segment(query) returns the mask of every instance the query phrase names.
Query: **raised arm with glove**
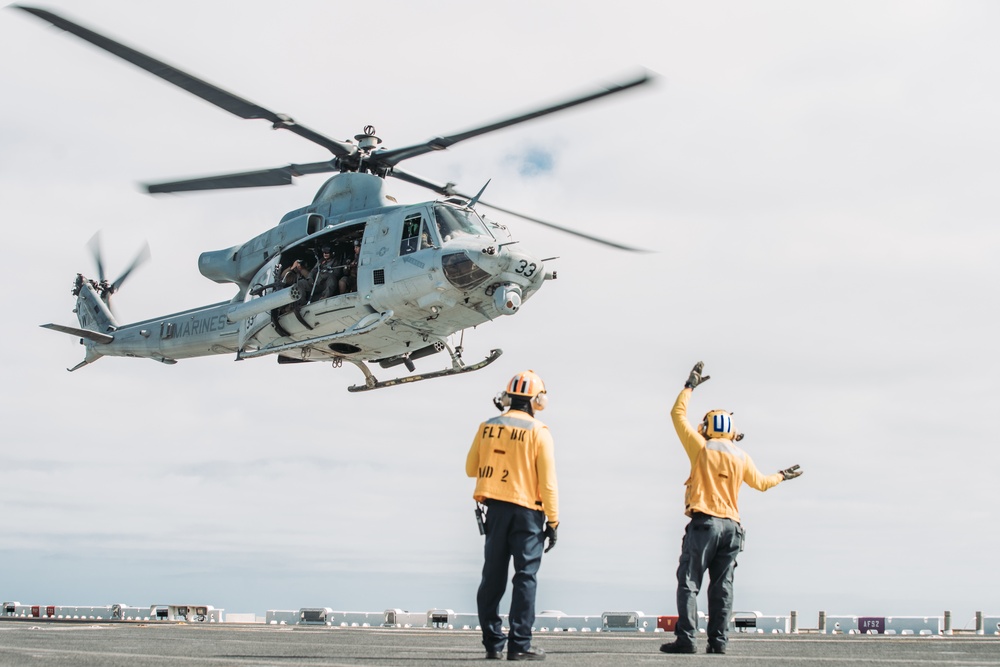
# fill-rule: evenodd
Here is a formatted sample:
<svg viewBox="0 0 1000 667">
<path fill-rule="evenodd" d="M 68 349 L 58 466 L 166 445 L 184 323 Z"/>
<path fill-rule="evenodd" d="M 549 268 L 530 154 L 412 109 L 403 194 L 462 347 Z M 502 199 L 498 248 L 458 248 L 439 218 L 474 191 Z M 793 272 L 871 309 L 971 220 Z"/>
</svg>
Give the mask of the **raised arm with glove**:
<svg viewBox="0 0 1000 667">
<path fill-rule="evenodd" d="M 700 384 L 709 380 L 710 376 L 701 376 L 704 367 L 704 363 L 700 361 L 695 364 L 692 370 L 687 381 L 684 386 L 687 388 L 694 389 Z"/>
</svg>

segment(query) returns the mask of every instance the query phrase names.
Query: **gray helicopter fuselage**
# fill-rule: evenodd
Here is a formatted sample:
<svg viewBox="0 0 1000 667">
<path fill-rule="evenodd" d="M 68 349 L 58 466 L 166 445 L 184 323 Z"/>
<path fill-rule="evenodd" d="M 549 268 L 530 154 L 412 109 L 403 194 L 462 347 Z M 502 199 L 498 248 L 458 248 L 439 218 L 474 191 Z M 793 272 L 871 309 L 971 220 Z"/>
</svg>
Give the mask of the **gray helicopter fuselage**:
<svg viewBox="0 0 1000 667">
<path fill-rule="evenodd" d="M 234 284 L 238 291 L 231 301 L 120 327 L 109 310 L 110 298 L 140 261 L 141 254 L 117 280 L 107 281 L 97 252 L 98 280 L 89 280 L 78 274 L 75 290 L 80 328 L 50 323 L 41 326 L 82 338 L 87 357 L 71 371 L 106 355 L 150 357 L 170 364 L 181 358 L 235 351 L 238 358 L 277 354 L 279 362 L 330 360 L 336 367 L 346 358 L 365 373 L 365 386 L 348 388 L 360 391 L 477 370 L 499 358 L 500 349 L 493 349 L 482 362 L 467 366 L 444 338 L 502 315 L 513 315 L 554 273 L 546 273 L 541 261 L 515 245 L 505 227 L 482 219 L 474 209 L 477 204 L 608 246 L 634 252 L 637 248 L 501 208 L 481 199 L 485 186 L 474 196 L 462 195 L 451 183 L 439 184 L 403 170 L 400 163 L 459 143 L 647 84 L 654 78 L 646 72 L 625 81 L 605 84 L 584 94 L 420 143 L 387 149 L 370 124 L 350 142 L 328 137 L 286 115 L 257 104 L 47 9 L 22 5 L 13 5 L 241 119 L 268 121 L 272 129 L 288 131 L 331 152 L 330 160 L 148 184 L 146 191 L 156 193 L 289 185 L 296 176 L 336 172 L 321 188 L 311 204 L 286 214 L 279 224 L 239 246 L 201 254 L 198 270 L 212 281 Z M 379 382 L 364 363 L 371 360 L 386 368 L 402 363 L 413 374 L 413 359 L 447 349 L 451 355 L 450 369 Z M 388 176 L 434 192 L 447 199 L 408 206 L 400 205 L 383 190 Z M 315 268 L 325 246 L 331 246 L 340 264 L 324 263 L 320 274 L 307 276 L 303 264 Z"/>
<path fill-rule="evenodd" d="M 307 303 L 294 312 L 266 312 L 246 323 L 241 331 L 241 349 L 255 348 L 254 355 L 280 348 L 283 356 L 314 360 L 332 356 L 369 360 L 408 354 L 457 332 L 514 312 L 546 279 L 544 268 L 538 259 L 512 246 L 508 231 L 500 225 L 486 223 L 472 210 L 444 202 L 428 202 L 411 205 L 387 205 L 354 213 L 338 211 L 344 186 L 381 188 L 385 181 L 365 174 L 343 174 L 328 181 L 312 206 L 290 213 L 286 220 L 308 215 L 321 215 L 334 222 L 282 251 L 281 265 L 341 235 L 358 241 L 356 290 Z M 251 282 L 257 285 L 272 284 L 277 277 L 277 263 L 263 266 Z M 343 337 L 316 345 L 295 346 L 297 342 L 332 336 L 344 331 Z M 510 306 L 498 297 L 509 291 L 516 292 L 518 304 Z M 357 324 L 382 318 L 381 325 L 364 332 Z"/>
<path fill-rule="evenodd" d="M 107 329 L 114 339 L 107 343 L 84 339 L 89 355 L 147 357 L 170 363 L 178 359 L 227 353 L 243 358 L 276 354 L 293 361 L 352 360 L 356 362 L 393 359 L 441 344 L 449 335 L 514 312 L 537 291 L 547 277 L 541 261 L 514 245 L 505 227 L 485 220 L 464 205 L 439 201 L 400 206 L 383 193 L 384 180 L 370 175 L 350 173 L 333 176 L 320 190 L 312 205 L 288 213 L 278 225 L 241 246 L 202 254 L 198 266 L 207 278 L 236 285 L 239 291 L 232 300 L 123 326 L 111 322 L 97 330 Z M 348 290 L 325 296 L 316 293 L 316 279 L 288 285 L 281 281 L 281 272 L 298 260 L 313 266 L 321 248 L 328 246 L 343 258 L 343 274 L 355 279 Z M 103 308 L 96 291 L 87 284 L 79 296 L 78 314 Z"/>
</svg>

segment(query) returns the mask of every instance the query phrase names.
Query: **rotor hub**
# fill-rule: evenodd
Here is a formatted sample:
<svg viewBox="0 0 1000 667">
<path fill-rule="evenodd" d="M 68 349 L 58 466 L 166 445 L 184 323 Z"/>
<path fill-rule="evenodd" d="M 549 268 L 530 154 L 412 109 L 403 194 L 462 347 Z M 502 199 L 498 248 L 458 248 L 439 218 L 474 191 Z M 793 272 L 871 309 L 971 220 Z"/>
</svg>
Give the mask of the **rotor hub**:
<svg viewBox="0 0 1000 667">
<path fill-rule="evenodd" d="M 376 136 L 374 126 L 370 125 L 366 125 L 363 130 L 362 134 L 355 135 L 355 139 L 358 143 L 359 148 L 365 152 L 369 152 L 383 142 Z"/>
</svg>

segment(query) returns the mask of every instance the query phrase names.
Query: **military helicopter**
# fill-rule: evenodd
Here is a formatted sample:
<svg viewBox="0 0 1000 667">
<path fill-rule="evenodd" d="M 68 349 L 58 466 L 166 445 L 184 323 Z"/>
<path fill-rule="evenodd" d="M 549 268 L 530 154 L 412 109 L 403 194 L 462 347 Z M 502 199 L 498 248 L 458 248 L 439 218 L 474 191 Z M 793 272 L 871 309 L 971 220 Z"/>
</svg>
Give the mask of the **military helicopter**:
<svg viewBox="0 0 1000 667">
<path fill-rule="evenodd" d="M 452 183 L 438 184 L 398 168 L 401 162 L 494 131 L 643 85 L 653 80 L 648 73 L 563 102 L 411 146 L 386 150 L 370 125 L 352 141 L 336 140 L 45 9 L 13 5 L 125 60 L 241 118 L 265 120 L 329 150 L 334 157 L 326 161 L 146 185 L 149 194 L 292 184 L 294 176 L 334 172 L 308 205 L 286 213 L 276 226 L 239 245 L 201 254 L 197 263 L 202 276 L 219 283 L 232 283 L 238 291 L 231 300 L 130 324 L 120 325 L 111 308 L 111 297 L 149 253 L 144 250 L 114 282 L 106 278 L 96 236 L 91 245 L 99 272 L 96 281 L 78 273 L 73 289 L 79 328 L 48 323 L 40 326 L 80 337 L 86 358 L 68 371 L 74 371 L 104 356 L 140 357 L 174 365 L 179 359 L 233 353 L 238 360 L 273 355 L 281 363 L 330 362 L 336 369 L 348 361 L 363 372 L 364 384 L 348 386 L 348 391 L 363 391 L 478 370 L 495 361 L 503 352 L 497 348 L 475 364 L 462 361 L 462 344 L 452 345 L 449 338 L 503 315 L 512 315 L 557 272 L 546 270 L 545 262 L 517 244 L 507 227 L 478 213 L 479 205 L 622 250 L 640 250 L 493 205 L 480 199 L 486 186 L 472 196 L 457 191 Z M 385 190 L 388 176 L 431 190 L 441 196 L 439 200 L 401 205 Z M 415 360 L 447 350 L 451 362 L 444 370 L 415 374 Z M 403 365 L 412 374 L 379 382 L 368 364 L 387 369 Z"/>
</svg>

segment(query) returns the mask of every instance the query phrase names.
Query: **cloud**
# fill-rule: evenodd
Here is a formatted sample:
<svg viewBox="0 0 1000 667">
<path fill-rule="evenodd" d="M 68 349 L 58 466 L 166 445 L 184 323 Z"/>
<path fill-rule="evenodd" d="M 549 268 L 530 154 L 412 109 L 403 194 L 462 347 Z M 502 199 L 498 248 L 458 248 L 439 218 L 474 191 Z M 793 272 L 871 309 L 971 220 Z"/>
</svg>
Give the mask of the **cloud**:
<svg viewBox="0 0 1000 667">
<path fill-rule="evenodd" d="M 535 147 L 528 149 L 522 153 L 508 156 L 505 160 L 515 167 L 519 175 L 525 178 L 533 178 L 552 173 L 555 168 L 555 157 L 551 151 Z"/>
</svg>

